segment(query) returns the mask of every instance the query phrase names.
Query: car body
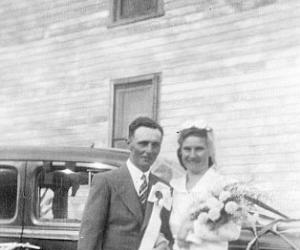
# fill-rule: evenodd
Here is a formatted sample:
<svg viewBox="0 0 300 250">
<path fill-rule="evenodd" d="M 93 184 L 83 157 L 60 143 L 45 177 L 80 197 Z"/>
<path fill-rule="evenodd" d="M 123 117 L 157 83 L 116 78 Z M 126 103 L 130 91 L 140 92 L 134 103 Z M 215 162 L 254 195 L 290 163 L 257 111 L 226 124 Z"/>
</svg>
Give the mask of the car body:
<svg viewBox="0 0 300 250">
<path fill-rule="evenodd" d="M 44 250 L 75 250 L 77 246 L 80 222 L 92 178 L 95 173 L 106 171 L 119 167 L 126 162 L 130 152 L 124 150 L 110 149 L 47 147 L 0 147 L 0 243 L 14 242 L 34 244 Z M 259 242 L 261 249 L 271 249 L 275 250 L 292 249 L 283 241 L 272 235 L 268 235 Z M 240 239 L 230 243 L 230 249 L 245 249 L 247 244 L 253 237 L 250 230 L 245 229 L 242 233 Z"/>
<path fill-rule="evenodd" d="M 2 147 L 0 150 L 0 242 L 27 242 L 39 246 L 43 249 L 52 249 L 59 250 L 76 249 L 80 224 L 80 220 L 89 189 L 89 184 L 94 173 L 108 170 L 119 167 L 125 162 L 128 157 L 128 152 L 123 150 L 83 148 L 68 148 L 14 147 Z M 52 211 L 48 208 L 52 206 Z"/>
</svg>

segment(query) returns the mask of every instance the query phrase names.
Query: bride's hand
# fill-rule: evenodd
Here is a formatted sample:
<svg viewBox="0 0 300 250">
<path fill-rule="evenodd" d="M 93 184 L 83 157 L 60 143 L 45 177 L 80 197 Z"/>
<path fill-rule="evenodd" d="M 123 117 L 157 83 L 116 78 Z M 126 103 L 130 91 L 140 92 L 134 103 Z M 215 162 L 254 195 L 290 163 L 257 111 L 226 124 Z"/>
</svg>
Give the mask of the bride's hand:
<svg viewBox="0 0 300 250">
<path fill-rule="evenodd" d="M 184 240 L 177 239 L 177 244 L 180 249 L 188 249 L 189 247 L 189 242 L 188 242 Z"/>
<path fill-rule="evenodd" d="M 181 248 L 187 248 L 189 246 L 189 242 L 186 241 L 187 236 L 189 232 L 193 231 L 193 222 L 188 216 L 183 222 L 177 234 L 177 238 L 178 246 Z"/>
</svg>

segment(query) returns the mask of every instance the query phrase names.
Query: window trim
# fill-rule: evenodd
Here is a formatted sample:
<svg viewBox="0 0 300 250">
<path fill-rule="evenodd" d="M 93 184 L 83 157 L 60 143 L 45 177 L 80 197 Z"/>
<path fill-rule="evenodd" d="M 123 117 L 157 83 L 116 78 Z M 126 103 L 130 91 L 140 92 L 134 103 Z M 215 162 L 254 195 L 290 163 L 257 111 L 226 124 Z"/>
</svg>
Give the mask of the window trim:
<svg viewBox="0 0 300 250">
<path fill-rule="evenodd" d="M 120 18 L 119 11 L 118 9 L 120 5 L 120 0 L 111 0 L 110 3 L 110 22 L 108 26 L 110 28 L 116 27 L 117 26 L 124 25 L 141 21 L 149 19 L 163 16 L 165 13 L 164 8 L 164 4 L 163 0 L 157 0 L 157 7 L 156 11 L 154 11 L 148 14 L 139 16 L 124 18 Z"/>
<path fill-rule="evenodd" d="M 110 82 L 110 103 L 109 122 L 108 145 L 109 147 L 113 147 L 113 143 L 114 123 L 115 101 L 115 87 L 118 85 L 129 84 L 133 84 L 140 81 L 144 81 L 151 80 L 153 85 L 153 93 L 154 91 L 153 98 L 153 119 L 156 120 L 158 119 L 159 101 L 159 85 L 161 81 L 161 75 L 162 74 L 159 72 L 148 74 L 142 75 L 123 78 L 113 79 Z"/>
<path fill-rule="evenodd" d="M 55 227 L 59 228 L 61 228 L 57 230 L 60 230 L 63 228 L 76 228 L 80 227 L 80 225 L 81 221 L 77 221 L 70 219 L 51 219 L 47 220 L 42 218 L 38 216 L 37 211 L 40 205 L 38 193 L 38 178 L 43 168 L 43 160 L 32 160 L 34 161 L 29 161 L 28 164 L 33 168 L 34 166 L 31 177 L 33 178 L 32 187 L 34 191 L 32 199 L 30 205 L 30 213 L 31 221 L 34 225 L 39 226 L 45 226 L 49 228 Z M 57 161 L 53 160 L 53 162 L 65 162 L 64 160 L 60 161 L 60 160 Z M 41 235 L 39 235 L 40 238 L 45 238 Z M 45 236 L 46 239 L 49 236 Z M 65 239 L 64 237 L 61 239 Z"/>
</svg>

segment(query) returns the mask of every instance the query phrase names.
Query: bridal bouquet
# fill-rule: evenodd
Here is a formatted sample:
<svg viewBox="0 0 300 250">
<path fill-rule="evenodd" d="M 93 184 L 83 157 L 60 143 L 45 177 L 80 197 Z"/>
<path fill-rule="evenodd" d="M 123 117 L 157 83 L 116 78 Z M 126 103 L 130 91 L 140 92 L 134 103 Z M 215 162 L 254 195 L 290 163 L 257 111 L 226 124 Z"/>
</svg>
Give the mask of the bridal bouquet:
<svg viewBox="0 0 300 250">
<path fill-rule="evenodd" d="M 225 184 L 220 183 L 212 188 L 208 193 L 206 197 L 199 200 L 192 205 L 190 212 L 190 219 L 193 223 L 193 233 L 189 235 L 188 240 L 201 244 L 201 240 L 228 241 L 239 239 L 240 231 L 242 222 L 255 219 L 250 216 L 249 212 L 255 204 L 254 201 L 258 200 L 258 194 L 255 192 L 248 189 L 245 185 L 235 182 L 237 183 Z"/>
<path fill-rule="evenodd" d="M 236 240 L 240 237 L 241 225 L 252 228 L 253 234 L 253 239 L 248 243 L 247 250 L 250 250 L 259 239 L 262 236 L 270 232 L 280 237 L 290 246 L 294 249 L 300 250 L 298 246 L 284 235 L 277 227 L 277 223 L 284 222 L 288 223 L 300 220 L 290 219 L 289 217 L 261 201 L 266 199 L 265 195 L 254 188 L 244 183 L 238 182 L 227 184 L 223 184 L 220 182 L 208 192 L 206 196 L 199 199 L 192 205 L 188 214 L 190 218 L 186 222 L 188 226 L 192 223 L 192 231 L 187 236 L 185 240 L 192 243 L 201 244 L 205 241 L 229 241 Z M 272 212 L 271 214 L 279 216 L 279 219 L 266 216 L 272 221 L 265 225 L 261 223 L 258 214 L 264 211 Z"/>
</svg>

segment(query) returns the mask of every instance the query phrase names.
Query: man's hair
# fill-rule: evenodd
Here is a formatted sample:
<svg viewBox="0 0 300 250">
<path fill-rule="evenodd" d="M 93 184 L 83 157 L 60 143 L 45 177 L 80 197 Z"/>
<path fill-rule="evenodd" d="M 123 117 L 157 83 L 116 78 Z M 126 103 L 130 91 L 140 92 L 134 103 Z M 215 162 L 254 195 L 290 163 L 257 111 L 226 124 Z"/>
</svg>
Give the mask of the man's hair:
<svg viewBox="0 0 300 250">
<path fill-rule="evenodd" d="M 138 117 L 130 123 L 129 128 L 129 138 L 133 136 L 135 131 L 140 127 L 145 127 L 154 129 L 158 129 L 161 133 L 162 135 L 164 134 L 163 129 L 157 122 L 152 119 L 148 117 Z"/>
</svg>

